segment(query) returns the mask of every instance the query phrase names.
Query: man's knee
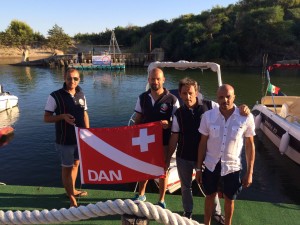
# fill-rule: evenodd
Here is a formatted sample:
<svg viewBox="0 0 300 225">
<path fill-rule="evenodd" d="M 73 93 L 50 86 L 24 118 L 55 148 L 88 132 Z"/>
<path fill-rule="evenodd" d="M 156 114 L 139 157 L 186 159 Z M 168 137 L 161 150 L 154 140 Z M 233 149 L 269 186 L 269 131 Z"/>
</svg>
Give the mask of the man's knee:
<svg viewBox="0 0 300 225">
<path fill-rule="evenodd" d="M 216 197 L 217 193 L 216 191 L 215 193 L 209 194 L 211 195 L 206 195 L 206 198 L 209 200 L 214 201 Z"/>
</svg>

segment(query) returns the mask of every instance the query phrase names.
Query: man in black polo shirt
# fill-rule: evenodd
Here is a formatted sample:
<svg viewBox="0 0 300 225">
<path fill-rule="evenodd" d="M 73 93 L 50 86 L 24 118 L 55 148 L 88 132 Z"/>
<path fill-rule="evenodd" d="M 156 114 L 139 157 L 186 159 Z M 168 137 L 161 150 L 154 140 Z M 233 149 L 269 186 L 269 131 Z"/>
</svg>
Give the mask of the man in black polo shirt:
<svg viewBox="0 0 300 225">
<path fill-rule="evenodd" d="M 80 73 L 75 69 L 68 69 L 63 77 L 65 81 L 62 88 L 56 91 L 52 92 L 48 98 L 45 108 L 44 121 L 48 123 L 55 123 L 56 135 L 56 148 L 61 159 L 62 173 L 62 179 L 63 185 L 70 200 L 70 206 L 78 207 L 77 206 L 76 196 L 86 196 L 88 192 L 75 190 L 75 182 L 78 174 L 79 158 L 75 130 L 74 126 L 85 128 L 89 128 L 89 119 L 87 111 L 87 106 L 85 96 L 78 85 L 80 81 Z"/>
<path fill-rule="evenodd" d="M 165 81 L 165 78 L 162 70 L 158 68 L 154 68 L 150 73 L 148 78 L 148 82 L 150 86 L 150 89 L 140 95 L 137 101 L 135 109 L 136 115 L 135 120 L 135 124 L 148 123 L 150 122 L 161 121 L 163 128 L 163 136 L 164 154 L 166 158 L 168 150 L 168 145 L 171 132 L 171 120 L 173 114 L 179 106 L 179 102 L 177 98 L 166 89 L 162 86 Z M 159 178 L 159 192 L 160 194 L 158 204 L 161 208 L 166 208 L 166 204 L 164 200 L 166 190 L 167 182 L 167 173 L 165 178 Z M 139 193 L 133 198 L 136 200 L 145 201 L 146 197 L 145 193 L 148 180 L 139 182 Z"/>
</svg>

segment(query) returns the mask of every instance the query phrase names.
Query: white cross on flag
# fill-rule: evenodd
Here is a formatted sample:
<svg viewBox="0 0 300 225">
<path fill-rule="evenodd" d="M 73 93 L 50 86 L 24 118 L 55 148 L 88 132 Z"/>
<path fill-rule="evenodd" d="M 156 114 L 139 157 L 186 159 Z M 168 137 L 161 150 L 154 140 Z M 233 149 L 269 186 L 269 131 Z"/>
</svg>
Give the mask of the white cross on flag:
<svg viewBox="0 0 300 225">
<path fill-rule="evenodd" d="M 76 133 L 80 159 L 80 171 L 82 184 L 109 184 L 126 183 L 139 181 L 161 177 L 164 175 L 164 156 L 162 140 L 162 126 L 160 122 L 155 122 L 138 125 L 110 128 L 76 128 Z"/>
</svg>

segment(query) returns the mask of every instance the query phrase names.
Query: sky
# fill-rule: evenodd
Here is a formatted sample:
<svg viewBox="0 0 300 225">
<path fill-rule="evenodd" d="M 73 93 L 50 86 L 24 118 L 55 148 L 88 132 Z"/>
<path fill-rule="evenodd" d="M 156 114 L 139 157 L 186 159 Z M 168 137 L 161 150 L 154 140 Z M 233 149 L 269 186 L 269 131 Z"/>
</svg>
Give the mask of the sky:
<svg viewBox="0 0 300 225">
<path fill-rule="evenodd" d="M 0 26 L 0 32 L 4 32 L 8 27 L 12 20 L 18 20 L 27 23 L 35 32 L 39 32 L 47 37 L 48 30 L 52 28 L 56 24 L 63 29 L 66 34 L 73 36 L 78 33 L 98 33 L 103 32 L 107 29 L 113 29 L 118 26 L 125 27 L 132 25 L 141 27 L 159 20 L 163 20 L 170 21 L 183 15 L 191 13 L 197 15 L 203 11 L 208 10 L 216 6 L 226 7 L 230 4 L 235 4 L 239 0 L 147 0 L 110 0 L 106 1 L 100 0 L 6 0 L 1 1 Z"/>
</svg>

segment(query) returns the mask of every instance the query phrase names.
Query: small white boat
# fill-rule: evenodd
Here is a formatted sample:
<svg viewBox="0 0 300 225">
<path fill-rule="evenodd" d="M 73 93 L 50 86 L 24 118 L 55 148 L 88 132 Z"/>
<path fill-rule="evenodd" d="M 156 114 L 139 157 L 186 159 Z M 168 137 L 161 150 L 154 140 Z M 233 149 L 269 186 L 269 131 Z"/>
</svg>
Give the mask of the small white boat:
<svg viewBox="0 0 300 225">
<path fill-rule="evenodd" d="M 10 109 L 18 105 L 18 97 L 10 94 L 9 92 L 4 92 L 2 87 L 0 83 L 0 112 L 4 111 L 8 109 Z"/>
<path fill-rule="evenodd" d="M 265 96 L 262 98 L 260 103 L 258 103 L 253 107 L 252 112 L 255 117 L 255 121 L 256 129 L 261 129 L 264 134 L 276 145 L 281 154 L 285 154 L 287 156 L 296 163 L 300 165 L 300 96 L 276 96 Z M 277 68 L 300 68 L 300 64 L 286 65 L 277 64 L 276 66 L 272 66 L 268 68 L 267 73 L 269 80 L 269 73 L 272 69 Z"/>
<path fill-rule="evenodd" d="M 220 65 L 216 63 L 212 62 L 195 62 L 183 61 L 179 61 L 177 62 L 153 62 L 149 64 L 148 69 L 148 75 L 146 76 L 149 76 L 150 71 L 155 68 L 173 68 L 178 70 L 193 69 L 199 69 L 199 74 L 201 75 L 203 71 L 204 70 L 209 69 L 214 72 L 216 73 L 218 84 L 216 87 L 221 86 L 222 84 Z M 181 188 L 180 180 L 178 175 L 176 163 L 176 151 L 172 156 L 170 164 L 168 182 L 167 186 L 167 190 L 171 193 L 172 193 Z M 129 121 L 128 125 L 132 125 L 134 122 L 135 112 L 131 117 Z M 170 90 L 171 93 L 175 94 L 178 98 L 179 99 L 178 95 L 178 91 L 177 89 L 175 90 Z M 146 90 L 150 89 L 146 78 Z M 194 170 L 193 175 L 193 179 L 195 179 L 196 172 Z M 199 93 L 198 98 L 203 98 L 202 94 Z M 155 179 L 155 182 L 158 186 L 158 179 Z"/>
</svg>

